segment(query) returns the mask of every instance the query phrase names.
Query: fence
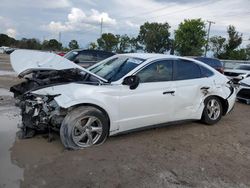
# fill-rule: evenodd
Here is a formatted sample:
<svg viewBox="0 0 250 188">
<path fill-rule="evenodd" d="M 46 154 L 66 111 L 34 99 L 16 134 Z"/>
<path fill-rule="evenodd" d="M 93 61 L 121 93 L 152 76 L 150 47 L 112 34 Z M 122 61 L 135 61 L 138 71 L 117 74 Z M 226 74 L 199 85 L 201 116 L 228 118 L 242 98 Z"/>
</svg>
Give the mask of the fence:
<svg viewBox="0 0 250 188">
<path fill-rule="evenodd" d="M 242 60 L 219 60 L 222 62 L 225 69 L 232 69 L 236 66 L 240 64 L 249 64 L 250 66 L 250 61 Z"/>
</svg>

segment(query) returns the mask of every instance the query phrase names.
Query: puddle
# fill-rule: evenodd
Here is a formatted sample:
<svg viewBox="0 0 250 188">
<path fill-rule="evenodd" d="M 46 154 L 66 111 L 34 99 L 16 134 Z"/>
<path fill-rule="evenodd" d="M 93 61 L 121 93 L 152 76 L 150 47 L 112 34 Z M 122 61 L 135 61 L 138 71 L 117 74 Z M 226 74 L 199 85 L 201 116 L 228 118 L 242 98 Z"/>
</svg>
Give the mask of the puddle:
<svg viewBox="0 0 250 188">
<path fill-rule="evenodd" d="M 9 91 L 3 88 L 0 88 L 0 97 L 3 96 L 13 96 L 13 93 L 9 92 Z"/>
<path fill-rule="evenodd" d="M 20 121 L 20 117 L 18 116 L 19 112 L 17 108 L 9 106 L 11 107 L 7 109 L 1 107 L 0 110 L 0 162 L 1 166 L 0 171 L 0 187 L 7 188 L 11 188 L 20 187 L 21 180 L 23 179 L 23 169 L 20 168 L 11 162 L 11 149 L 15 141 L 17 129 L 17 125 Z M 8 92 L 6 89 L 5 94 L 9 96 Z M 0 93 L 4 93 L 1 88 Z"/>
<path fill-rule="evenodd" d="M 17 76 L 17 75 L 14 71 L 10 71 L 0 70 L 0 76 Z"/>
</svg>

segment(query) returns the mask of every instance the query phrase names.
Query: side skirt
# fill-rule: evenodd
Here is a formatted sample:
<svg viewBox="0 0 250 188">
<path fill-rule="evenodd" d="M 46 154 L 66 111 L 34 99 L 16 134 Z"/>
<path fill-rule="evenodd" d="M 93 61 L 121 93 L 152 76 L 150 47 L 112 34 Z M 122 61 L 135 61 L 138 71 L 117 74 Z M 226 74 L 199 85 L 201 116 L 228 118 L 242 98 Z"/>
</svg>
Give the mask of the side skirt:
<svg viewBox="0 0 250 188">
<path fill-rule="evenodd" d="M 156 128 L 160 128 L 168 126 L 173 125 L 181 124 L 189 122 L 198 121 L 197 119 L 188 119 L 186 120 L 175 121 L 171 122 L 158 124 L 152 125 L 147 126 L 134 129 L 124 131 L 120 132 L 119 133 L 119 129 L 118 131 L 114 131 L 110 132 L 110 136 L 114 136 L 126 134 L 136 132 L 143 131 Z"/>
</svg>

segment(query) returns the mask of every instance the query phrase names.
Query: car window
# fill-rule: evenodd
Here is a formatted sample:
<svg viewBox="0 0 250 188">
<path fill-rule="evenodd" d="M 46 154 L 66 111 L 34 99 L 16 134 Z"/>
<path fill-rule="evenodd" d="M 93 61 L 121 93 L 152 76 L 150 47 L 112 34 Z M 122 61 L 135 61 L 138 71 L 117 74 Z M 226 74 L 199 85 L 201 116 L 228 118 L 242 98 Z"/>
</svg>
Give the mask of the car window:
<svg viewBox="0 0 250 188">
<path fill-rule="evenodd" d="M 140 82 L 142 83 L 149 82 L 158 82 L 167 81 L 171 81 L 173 76 L 173 64 L 172 60 L 161 60 L 163 61 L 158 61 L 151 64 L 144 68 L 139 72 L 136 75 L 140 78 Z"/>
<path fill-rule="evenodd" d="M 137 58 L 125 56 L 121 56 L 119 57 L 115 57 L 111 59 L 107 60 L 105 60 L 100 64 L 90 69 L 89 70 L 95 74 L 96 74 L 101 77 L 102 77 L 111 82 L 116 81 L 120 79 L 144 61 L 144 59 Z"/>
<path fill-rule="evenodd" d="M 215 74 L 210 70 L 207 68 L 203 66 L 200 66 L 201 71 L 202 75 L 202 77 L 209 77 Z"/>
<path fill-rule="evenodd" d="M 174 80 L 183 80 L 194 79 L 202 77 L 201 74 L 201 70 L 199 66 L 195 63 L 191 61 L 185 60 L 175 60 L 174 63 Z"/>
<path fill-rule="evenodd" d="M 95 61 L 95 58 L 93 54 L 89 52 L 81 52 L 76 58 L 77 61 L 82 62 L 91 61 Z"/>
<path fill-rule="evenodd" d="M 100 60 L 105 59 L 112 56 L 114 54 L 107 52 L 103 52 L 99 51 L 101 52 L 97 52 L 97 58 Z"/>
<path fill-rule="evenodd" d="M 67 54 L 65 54 L 64 58 L 65 58 L 71 61 L 74 61 L 77 56 L 79 53 L 78 51 L 72 51 L 68 52 Z"/>
</svg>

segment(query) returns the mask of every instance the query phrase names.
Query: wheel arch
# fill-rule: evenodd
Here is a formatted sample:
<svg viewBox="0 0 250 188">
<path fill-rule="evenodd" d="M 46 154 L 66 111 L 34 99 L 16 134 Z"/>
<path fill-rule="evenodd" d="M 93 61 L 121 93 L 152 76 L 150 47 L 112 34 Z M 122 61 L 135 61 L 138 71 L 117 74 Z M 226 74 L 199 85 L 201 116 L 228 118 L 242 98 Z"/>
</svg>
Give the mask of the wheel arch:
<svg viewBox="0 0 250 188">
<path fill-rule="evenodd" d="M 110 130 L 110 121 L 111 123 L 110 117 L 107 111 L 103 108 L 95 104 L 91 103 L 79 103 L 81 104 L 77 104 L 73 105 L 68 108 L 70 112 L 71 110 L 72 112 L 72 110 L 81 106 L 90 106 L 96 108 L 102 112 L 107 118 L 108 120 L 108 125 Z"/>
<path fill-rule="evenodd" d="M 217 97 L 220 101 L 222 105 L 222 110 L 223 110 L 222 114 L 223 116 L 226 115 L 227 112 L 229 107 L 228 101 L 220 96 L 216 95 L 211 95 L 207 97 L 206 97 L 204 101 L 208 98 L 211 97 Z"/>
</svg>

